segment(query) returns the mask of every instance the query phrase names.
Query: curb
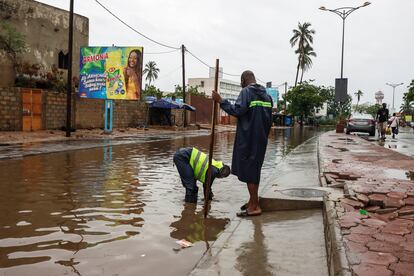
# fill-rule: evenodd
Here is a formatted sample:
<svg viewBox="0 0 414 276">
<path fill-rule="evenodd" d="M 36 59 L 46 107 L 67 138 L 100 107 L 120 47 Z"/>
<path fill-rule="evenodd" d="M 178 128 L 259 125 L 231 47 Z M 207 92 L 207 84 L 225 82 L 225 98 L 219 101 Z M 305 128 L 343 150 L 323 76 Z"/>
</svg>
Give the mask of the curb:
<svg viewBox="0 0 414 276">
<path fill-rule="evenodd" d="M 349 262 L 346 256 L 346 251 L 341 233 L 340 227 L 337 220 L 337 215 L 334 201 L 329 200 L 328 196 L 324 196 L 323 201 L 323 214 L 324 228 L 325 242 L 327 257 L 328 270 L 330 276 L 350 276 L 352 275 Z M 323 162 L 323 157 L 320 150 L 320 135 L 318 138 L 317 150 L 320 180 L 321 186 L 327 186 L 325 178 L 323 174 L 323 167 L 321 162 Z"/>
</svg>

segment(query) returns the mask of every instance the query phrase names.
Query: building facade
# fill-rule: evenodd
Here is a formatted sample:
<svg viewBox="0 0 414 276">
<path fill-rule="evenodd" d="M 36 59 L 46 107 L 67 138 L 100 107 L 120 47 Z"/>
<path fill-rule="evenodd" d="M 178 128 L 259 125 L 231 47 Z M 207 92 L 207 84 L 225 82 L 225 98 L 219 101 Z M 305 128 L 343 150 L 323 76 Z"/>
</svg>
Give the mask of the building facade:
<svg viewBox="0 0 414 276">
<path fill-rule="evenodd" d="M 68 67 L 68 40 L 69 18 L 69 12 L 55 7 L 31 0 L 0 0 L 0 14 L 1 22 L 9 25 L 25 36 L 25 40 L 27 47 L 27 51 L 22 55 L 21 59 L 22 63 L 41 65 L 44 70 L 49 71 L 54 66 L 66 72 Z M 89 22 L 88 18 L 75 14 L 74 19 L 73 69 L 73 76 L 79 76 L 80 47 L 88 46 L 89 42 Z M 4 53 L 0 53 L 0 71 L 3 75 L 0 79 L 0 87 L 9 86 L 13 86 L 14 82 L 14 74 L 12 62 L 6 58 Z"/>
<path fill-rule="evenodd" d="M 219 78 L 219 92 L 222 98 L 227 99 L 231 102 L 234 103 L 239 95 L 241 90 L 241 84 L 234 81 Z M 193 87 L 198 86 L 198 92 L 202 92 L 209 96 L 211 95 L 211 91 L 214 90 L 214 84 L 215 80 L 213 76 L 208 78 L 188 78 L 188 85 Z"/>
</svg>

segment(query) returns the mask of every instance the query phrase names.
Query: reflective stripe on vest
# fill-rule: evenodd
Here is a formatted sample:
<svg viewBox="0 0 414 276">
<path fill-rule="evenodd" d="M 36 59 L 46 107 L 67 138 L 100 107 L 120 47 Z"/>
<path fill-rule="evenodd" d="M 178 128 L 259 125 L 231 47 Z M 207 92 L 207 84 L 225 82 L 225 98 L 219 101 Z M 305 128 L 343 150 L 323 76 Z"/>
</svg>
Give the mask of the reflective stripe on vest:
<svg viewBox="0 0 414 276">
<path fill-rule="evenodd" d="M 251 107 L 249 108 L 259 106 L 266 107 L 270 107 L 270 108 L 272 107 L 271 102 L 259 101 L 253 101 L 251 102 L 249 107 Z"/>
<path fill-rule="evenodd" d="M 205 183 L 206 174 L 208 169 L 208 156 L 204 153 L 193 147 L 190 159 L 190 165 L 192 168 L 194 173 L 194 177 L 199 181 L 203 183 Z M 223 163 L 217 161 L 213 159 L 212 162 L 212 166 L 217 167 L 215 168 L 220 169 L 223 167 Z"/>
</svg>

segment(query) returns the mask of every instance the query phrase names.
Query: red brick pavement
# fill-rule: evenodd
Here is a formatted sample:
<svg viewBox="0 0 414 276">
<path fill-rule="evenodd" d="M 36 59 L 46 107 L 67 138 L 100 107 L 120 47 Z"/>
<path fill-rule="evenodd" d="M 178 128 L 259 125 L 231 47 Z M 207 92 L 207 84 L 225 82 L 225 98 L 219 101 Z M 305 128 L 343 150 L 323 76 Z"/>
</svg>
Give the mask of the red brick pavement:
<svg viewBox="0 0 414 276">
<path fill-rule="evenodd" d="M 329 186 L 345 183 L 345 192 L 349 192 L 347 196 L 335 202 L 337 216 L 346 250 L 347 258 L 354 275 L 367 276 L 396 275 L 414 276 L 414 181 L 410 179 L 409 171 L 414 171 L 414 159 L 396 152 L 378 146 L 358 137 L 330 132 L 320 136 L 320 153 L 321 169 L 325 176 Z"/>
</svg>

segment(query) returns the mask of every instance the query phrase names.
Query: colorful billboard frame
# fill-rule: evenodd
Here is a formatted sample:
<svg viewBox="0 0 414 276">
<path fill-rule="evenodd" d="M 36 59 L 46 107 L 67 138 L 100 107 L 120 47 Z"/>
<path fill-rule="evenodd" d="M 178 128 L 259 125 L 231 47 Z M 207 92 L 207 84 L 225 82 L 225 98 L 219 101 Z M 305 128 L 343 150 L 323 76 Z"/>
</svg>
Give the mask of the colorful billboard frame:
<svg viewBox="0 0 414 276">
<path fill-rule="evenodd" d="M 80 55 L 80 79 L 78 96 L 82 98 L 104 99 L 123 100 L 141 100 L 142 90 L 143 47 L 82 47 Z"/>
</svg>

